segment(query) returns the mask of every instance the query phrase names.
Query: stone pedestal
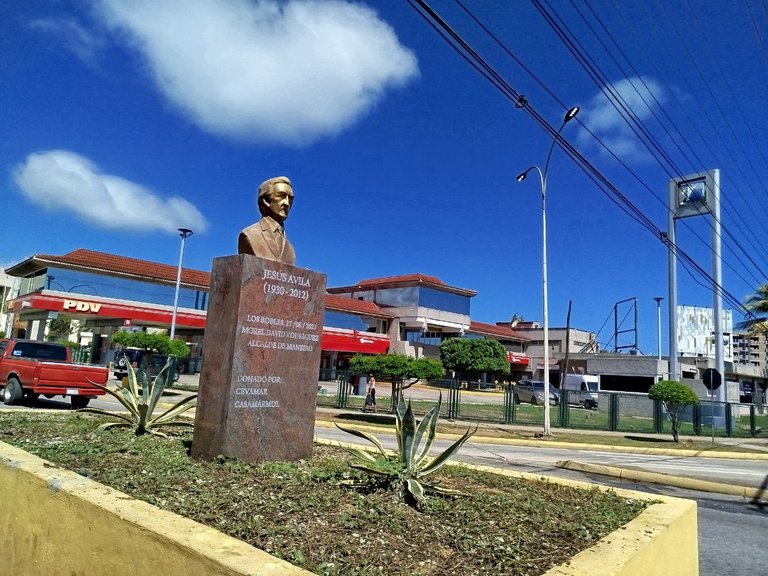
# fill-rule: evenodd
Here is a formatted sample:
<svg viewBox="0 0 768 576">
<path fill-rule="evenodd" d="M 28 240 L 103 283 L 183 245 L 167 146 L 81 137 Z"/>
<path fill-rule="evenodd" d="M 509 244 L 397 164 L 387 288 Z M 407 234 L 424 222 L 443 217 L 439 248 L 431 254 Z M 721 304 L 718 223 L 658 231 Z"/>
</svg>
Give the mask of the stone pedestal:
<svg viewBox="0 0 768 576">
<path fill-rule="evenodd" d="M 237 255 L 214 259 L 203 351 L 204 359 L 196 411 L 192 457 L 211 460 L 221 455 L 251 462 L 304 459 L 312 455 L 318 374 L 319 370 L 326 278 L 324 274 L 249 255 Z"/>
</svg>

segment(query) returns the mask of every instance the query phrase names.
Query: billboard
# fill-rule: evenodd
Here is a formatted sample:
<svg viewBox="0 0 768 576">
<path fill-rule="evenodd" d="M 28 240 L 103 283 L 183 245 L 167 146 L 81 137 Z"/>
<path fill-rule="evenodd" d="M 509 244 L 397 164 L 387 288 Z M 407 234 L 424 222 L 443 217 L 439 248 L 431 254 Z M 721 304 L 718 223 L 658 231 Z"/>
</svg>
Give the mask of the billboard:
<svg viewBox="0 0 768 576">
<path fill-rule="evenodd" d="M 698 356 L 715 358 L 714 320 L 713 308 L 686 306 L 677 306 L 677 344 L 678 354 L 684 356 Z M 731 335 L 733 327 L 732 310 L 724 309 L 722 313 L 723 349 L 724 361 L 733 362 Z"/>
</svg>

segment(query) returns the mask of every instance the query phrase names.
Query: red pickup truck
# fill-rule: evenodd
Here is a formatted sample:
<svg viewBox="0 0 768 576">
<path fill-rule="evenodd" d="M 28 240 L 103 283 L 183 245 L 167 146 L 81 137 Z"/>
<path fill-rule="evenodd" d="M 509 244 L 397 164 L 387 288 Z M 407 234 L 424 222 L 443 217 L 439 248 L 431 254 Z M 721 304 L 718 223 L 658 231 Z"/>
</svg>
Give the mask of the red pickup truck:
<svg viewBox="0 0 768 576">
<path fill-rule="evenodd" d="M 50 398 L 57 395 L 69 396 L 73 409 L 85 408 L 92 397 L 103 395 L 104 391 L 92 385 L 90 381 L 105 385 L 108 380 L 109 372 L 108 367 L 72 364 L 70 348 L 66 346 L 42 341 L 4 339 L 0 341 L 0 386 L 4 386 L 3 395 L 3 402 L 9 405 L 17 403 L 25 396 L 35 401 L 40 394 Z"/>
</svg>

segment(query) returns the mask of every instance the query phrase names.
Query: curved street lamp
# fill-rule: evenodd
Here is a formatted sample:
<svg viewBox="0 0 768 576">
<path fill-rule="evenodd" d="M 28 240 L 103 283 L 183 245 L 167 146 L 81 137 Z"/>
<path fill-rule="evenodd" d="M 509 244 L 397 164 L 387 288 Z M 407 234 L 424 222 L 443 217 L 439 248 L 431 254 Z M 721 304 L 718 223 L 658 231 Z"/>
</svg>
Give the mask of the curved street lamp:
<svg viewBox="0 0 768 576">
<path fill-rule="evenodd" d="M 579 113 L 579 107 L 575 106 L 567 111 L 562 122 L 553 139 L 548 151 L 543 171 L 536 165 L 530 167 L 516 177 L 517 182 L 524 181 L 530 171 L 536 170 L 540 178 L 542 213 L 542 290 L 543 328 L 543 363 L 544 399 L 544 435 L 551 435 L 549 395 L 550 391 L 549 378 L 549 339 L 547 269 L 547 244 L 546 221 L 546 186 L 548 169 L 554 147 L 558 140 L 561 132 L 567 123 Z"/>
<path fill-rule="evenodd" d="M 179 228 L 178 230 L 181 238 L 181 244 L 179 262 L 178 266 L 174 300 L 172 318 L 170 330 L 170 338 L 174 340 L 175 333 L 177 312 L 178 308 L 178 299 L 180 286 L 185 240 L 193 234 L 192 230 L 184 228 Z"/>
</svg>

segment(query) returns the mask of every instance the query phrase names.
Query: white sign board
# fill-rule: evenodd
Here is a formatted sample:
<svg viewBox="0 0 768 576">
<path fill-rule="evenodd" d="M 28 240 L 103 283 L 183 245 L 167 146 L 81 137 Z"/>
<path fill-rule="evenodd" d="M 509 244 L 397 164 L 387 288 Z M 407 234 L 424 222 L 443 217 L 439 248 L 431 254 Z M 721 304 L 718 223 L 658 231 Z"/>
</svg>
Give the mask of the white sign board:
<svg viewBox="0 0 768 576">
<path fill-rule="evenodd" d="M 715 358 L 714 313 L 712 308 L 688 306 L 677 306 L 677 347 L 679 355 Z M 725 308 L 722 312 L 723 349 L 724 361 L 733 362 L 733 354 L 731 340 L 731 335 L 733 328 L 732 311 Z"/>
</svg>

